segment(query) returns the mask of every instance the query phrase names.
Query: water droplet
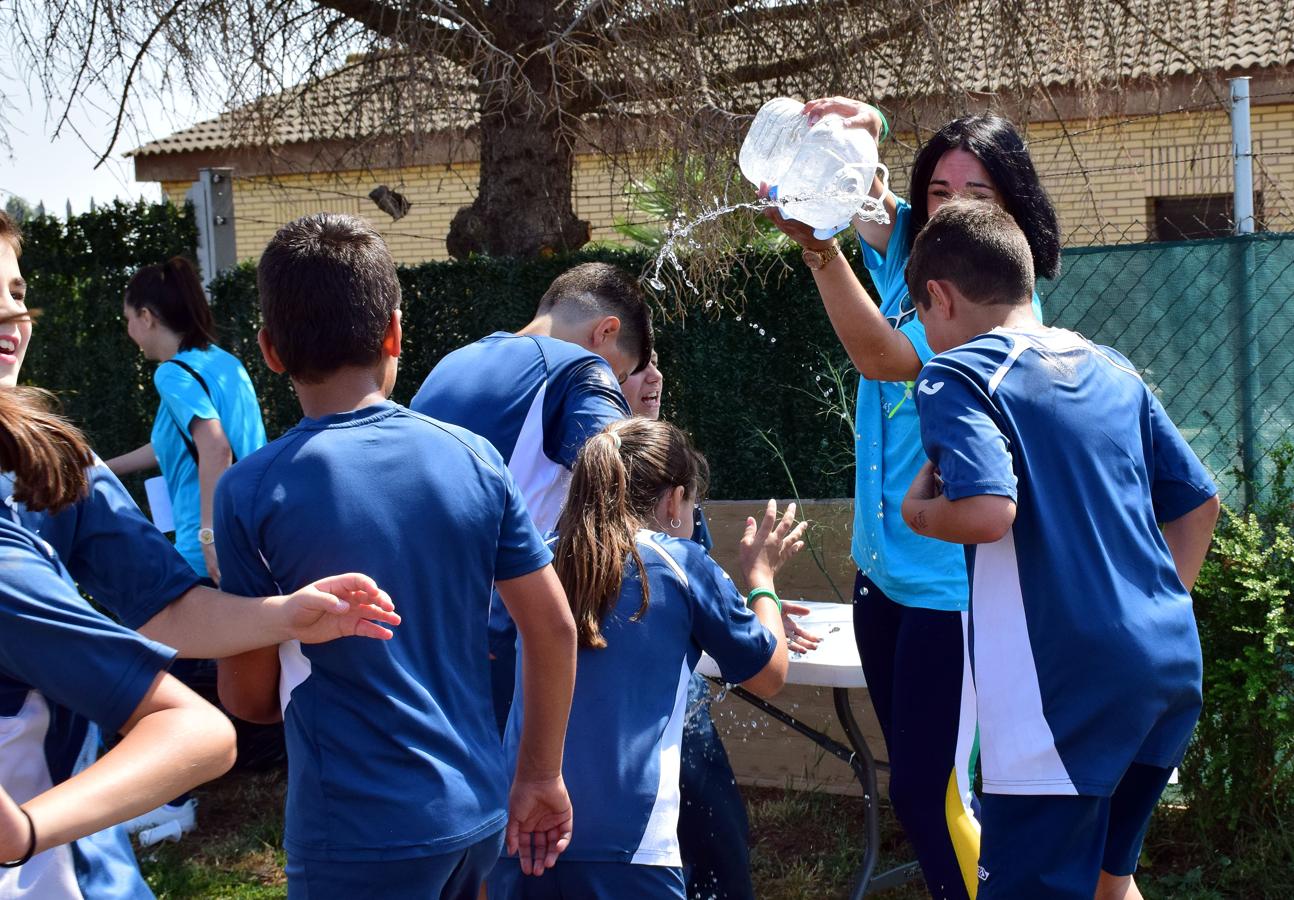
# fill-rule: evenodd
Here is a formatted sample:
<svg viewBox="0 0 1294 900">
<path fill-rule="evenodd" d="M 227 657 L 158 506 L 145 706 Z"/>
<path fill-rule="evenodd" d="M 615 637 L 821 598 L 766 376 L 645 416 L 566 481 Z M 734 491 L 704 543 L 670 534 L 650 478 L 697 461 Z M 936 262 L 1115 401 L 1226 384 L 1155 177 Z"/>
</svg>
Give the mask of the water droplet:
<svg viewBox="0 0 1294 900">
<path fill-rule="evenodd" d="M 764 328 L 760 328 L 759 327 L 758 332 L 760 336 L 764 336 L 765 334 L 765 330 Z"/>
<path fill-rule="evenodd" d="M 740 322 L 744 321 L 743 320 L 743 316 L 739 314 L 735 316 L 735 321 Z"/>
<path fill-rule="evenodd" d="M 665 284 L 661 279 L 654 277 L 649 280 L 649 285 L 655 290 L 660 291 L 665 289 Z"/>
<path fill-rule="evenodd" d="M 777 339 L 776 337 L 771 337 L 770 339 L 770 343 L 776 343 Z"/>
</svg>

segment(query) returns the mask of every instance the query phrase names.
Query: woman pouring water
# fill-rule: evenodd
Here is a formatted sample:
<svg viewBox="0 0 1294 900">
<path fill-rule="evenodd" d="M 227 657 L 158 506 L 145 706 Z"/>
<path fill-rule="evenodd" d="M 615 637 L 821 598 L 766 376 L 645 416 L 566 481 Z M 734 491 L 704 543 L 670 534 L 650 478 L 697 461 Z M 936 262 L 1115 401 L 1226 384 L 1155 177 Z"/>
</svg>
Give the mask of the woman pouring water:
<svg viewBox="0 0 1294 900">
<path fill-rule="evenodd" d="M 898 514 L 905 490 L 924 461 L 912 383 L 932 353 L 908 293 L 903 273 L 916 235 L 939 206 L 954 196 L 980 197 L 1009 211 L 1027 236 L 1038 275 L 1054 277 L 1059 271 L 1059 229 L 1056 215 L 1018 132 L 1007 119 L 978 114 L 949 121 L 918 153 L 912 167 L 910 199 L 898 198 L 878 176 L 870 192 L 887 215 L 854 218 L 864 264 L 880 298 L 879 307 L 868 295 L 835 240 L 770 208 L 765 215 L 800 245 L 836 334 L 861 376 L 856 405 L 856 477 L 852 556 L 858 567 L 853 598 L 855 631 L 867 684 L 889 750 L 891 804 L 916 850 L 930 893 L 936 900 L 975 896 L 980 830 L 970 810 L 969 770 L 976 723 L 973 687 L 964 650 L 964 623 L 968 594 L 963 548 L 915 535 Z M 887 124 L 878 110 L 857 100 L 837 97 L 812 100 L 800 110 L 810 126 L 837 115 L 831 126 L 865 130 L 878 143 Z"/>
</svg>

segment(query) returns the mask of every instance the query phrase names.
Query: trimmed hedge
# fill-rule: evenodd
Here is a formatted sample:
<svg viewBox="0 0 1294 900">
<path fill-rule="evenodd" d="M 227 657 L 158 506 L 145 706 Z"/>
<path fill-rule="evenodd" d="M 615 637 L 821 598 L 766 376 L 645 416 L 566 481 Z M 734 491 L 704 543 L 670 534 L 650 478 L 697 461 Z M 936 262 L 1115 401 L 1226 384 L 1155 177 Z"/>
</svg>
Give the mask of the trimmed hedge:
<svg viewBox="0 0 1294 900">
<path fill-rule="evenodd" d="M 842 393 L 853 394 L 853 377 L 843 391 L 828 372 L 845 362 L 808 272 L 796 261 L 770 254 L 748 257 L 742 270 L 766 276 L 732 281 L 730 310 L 693 310 L 685 318 L 657 315 L 657 349 L 666 381 L 664 415 L 689 430 L 712 464 L 711 497 L 737 499 L 771 496 L 844 497 L 852 495 L 851 425 L 827 409 Z M 157 405 L 149 365 L 126 336 L 120 304 L 126 282 L 136 267 L 178 254 L 192 255 L 194 228 L 191 214 L 168 205 L 119 204 L 62 222 L 45 216 L 28 223 L 23 269 L 31 285 L 32 304 L 43 309 L 25 374 L 29 381 L 60 393 L 67 413 L 83 427 L 105 459 L 146 442 Z M 544 290 L 559 273 L 580 262 L 599 259 L 639 273 L 650 258 L 643 252 L 601 249 L 535 261 L 484 258 L 402 267 L 404 347 L 395 399 L 406 403 L 441 356 L 494 330 L 515 330 L 529 320 Z M 265 368 L 255 341 L 260 322 L 253 266 L 247 264 L 220 277 L 210 288 L 221 345 L 244 361 L 257 388 L 269 435 L 281 434 L 301 417 L 289 383 Z M 761 431 L 780 449 L 775 453 Z"/>
</svg>

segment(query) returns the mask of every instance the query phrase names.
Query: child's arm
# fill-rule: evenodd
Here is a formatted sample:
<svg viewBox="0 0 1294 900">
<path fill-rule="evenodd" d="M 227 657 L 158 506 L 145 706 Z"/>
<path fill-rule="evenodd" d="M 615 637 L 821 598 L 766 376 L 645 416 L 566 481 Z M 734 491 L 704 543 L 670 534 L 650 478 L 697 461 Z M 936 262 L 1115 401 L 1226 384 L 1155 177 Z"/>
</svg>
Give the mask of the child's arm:
<svg viewBox="0 0 1294 900">
<path fill-rule="evenodd" d="M 220 701 L 232 716 L 257 724 L 273 724 L 282 720 L 278 689 L 280 674 L 280 665 L 277 647 L 269 647 L 217 660 L 217 685 Z"/>
<path fill-rule="evenodd" d="M 740 561 L 748 592 L 761 589 L 775 592 L 774 576 L 784 563 L 804 547 L 803 536 L 808 523 L 795 524 L 795 503 L 790 503 L 779 521 L 775 500 L 769 500 L 762 520 L 758 525 L 753 517 L 747 519 L 746 530 L 741 540 Z M 762 594 L 750 607 L 760 622 L 773 636 L 776 642 L 773 654 L 762 670 L 742 683 L 743 687 L 760 697 L 769 698 L 777 694 L 784 687 L 788 668 L 787 644 L 782 614 L 771 597 Z"/>
<path fill-rule="evenodd" d="M 496 582 L 496 588 L 517 628 L 524 648 L 522 674 L 523 724 L 515 774 L 510 796 L 507 832 L 507 851 L 519 853 L 522 872 L 536 875 L 553 866 L 570 841 L 573 822 L 571 805 L 562 776 L 563 749 L 575 678 L 576 628 L 566 595 L 551 564 L 528 574 Z"/>
<path fill-rule="evenodd" d="M 1220 503 L 1217 496 L 1213 495 L 1191 511 L 1163 525 L 1163 533 L 1171 553 L 1180 579 L 1188 591 L 1192 589 L 1209 548 L 1220 509 Z"/>
<path fill-rule="evenodd" d="M 180 656 L 190 658 L 223 658 L 291 640 L 316 644 L 351 635 L 387 640 L 393 634 L 385 625 L 399 625 L 400 619 L 390 598 L 367 576 L 352 573 L 325 578 L 288 595 L 244 597 L 200 586 L 192 588 L 139 627 L 140 632 L 151 639 L 176 648 Z M 231 577 L 228 585 L 238 587 L 240 583 Z"/>
<path fill-rule="evenodd" d="M 191 788 L 224 774 L 232 766 L 235 756 L 234 730 L 226 717 L 171 676 L 160 672 L 149 690 L 121 730 L 125 737 L 105 756 L 80 773 L 33 798 L 22 806 L 31 822 L 30 828 L 10 797 L 0 789 L 0 859 L 13 860 L 26 853 L 34 826 L 37 853 L 94 833 L 152 809 Z"/>
<path fill-rule="evenodd" d="M 942 495 L 936 477 L 934 464 L 928 460 L 918 473 L 909 489 L 901 507 L 903 519 L 913 531 L 924 536 L 953 543 L 966 544 L 985 544 L 995 542 L 1003 537 L 1012 526 L 1016 513 L 1016 504 L 1010 497 L 988 494 L 969 496 L 953 501 Z"/>
</svg>

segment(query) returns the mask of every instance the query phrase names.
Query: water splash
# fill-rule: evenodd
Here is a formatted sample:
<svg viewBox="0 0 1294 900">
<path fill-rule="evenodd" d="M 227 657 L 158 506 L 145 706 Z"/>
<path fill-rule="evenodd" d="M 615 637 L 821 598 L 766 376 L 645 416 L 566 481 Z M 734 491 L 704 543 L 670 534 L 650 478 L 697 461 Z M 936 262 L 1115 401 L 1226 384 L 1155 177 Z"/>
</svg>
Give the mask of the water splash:
<svg viewBox="0 0 1294 900">
<path fill-rule="evenodd" d="M 656 256 L 648 283 L 654 290 L 663 291 L 667 286 L 660 273 L 667 262 L 672 265 L 686 286 L 694 293 L 699 293 L 678 256 L 679 247 L 696 250 L 701 249 L 701 244 L 693 235 L 698 228 L 725 215 L 742 210 L 758 213 L 773 207 L 783 208 L 789 203 L 824 200 L 831 201 L 856 199 L 854 192 L 839 189 L 812 193 L 806 195 L 723 204 L 717 196 L 713 198 L 713 208 L 705 209 L 689 222 L 680 212 L 665 231 L 665 238 Z M 856 215 L 862 220 L 888 224 L 890 220 L 881 201 L 874 197 L 869 196 L 863 199 Z M 708 301 L 706 306 L 712 306 L 714 301 Z"/>
<path fill-rule="evenodd" d="M 706 210 L 688 222 L 681 214 L 675 217 L 665 234 L 665 239 L 657 254 L 651 276 L 647 283 L 657 291 L 665 290 L 666 284 L 661 278 L 661 271 L 667 261 L 673 266 L 689 289 L 696 293 L 698 289 L 691 280 L 678 256 L 677 248 L 682 244 L 694 249 L 699 249 L 699 243 L 692 236 L 697 228 L 724 215 L 741 210 L 749 210 L 758 214 L 769 208 L 779 205 L 777 201 L 765 199 L 732 204 L 721 204 L 717 202 L 712 209 Z"/>
</svg>

